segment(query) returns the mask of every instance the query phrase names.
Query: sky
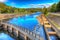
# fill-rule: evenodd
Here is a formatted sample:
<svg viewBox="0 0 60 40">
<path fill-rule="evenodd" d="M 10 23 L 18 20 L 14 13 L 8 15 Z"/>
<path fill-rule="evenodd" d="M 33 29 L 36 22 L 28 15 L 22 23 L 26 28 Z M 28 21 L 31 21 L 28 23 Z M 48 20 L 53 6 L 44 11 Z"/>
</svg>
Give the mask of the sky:
<svg viewBox="0 0 60 40">
<path fill-rule="evenodd" d="M 18 8 L 40 8 L 45 6 L 48 7 L 55 3 L 56 3 L 60 0 L 0 0 L 0 2 L 7 4 L 6 5 Z"/>
</svg>

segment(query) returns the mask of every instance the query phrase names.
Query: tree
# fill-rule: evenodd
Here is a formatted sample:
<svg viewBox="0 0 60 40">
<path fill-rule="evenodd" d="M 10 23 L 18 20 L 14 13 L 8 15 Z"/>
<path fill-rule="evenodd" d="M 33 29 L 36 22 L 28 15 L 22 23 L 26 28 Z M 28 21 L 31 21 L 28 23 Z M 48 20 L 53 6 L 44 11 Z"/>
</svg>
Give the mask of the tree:
<svg viewBox="0 0 60 40">
<path fill-rule="evenodd" d="M 5 5 L 7 4 L 1 3 L 0 4 L 0 13 L 15 13 L 26 14 L 30 14 L 36 12 L 40 12 L 41 11 L 42 13 L 42 8 L 18 8 Z"/>
<path fill-rule="evenodd" d="M 56 12 L 56 4 L 53 4 L 50 9 L 51 12 Z"/>
<path fill-rule="evenodd" d="M 46 7 L 44 7 L 43 10 L 43 12 L 45 15 L 48 14 L 48 11 Z"/>
<path fill-rule="evenodd" d="M 57 5 L 57 11 L 60 12 L 60 0 Z"/>
</svg>

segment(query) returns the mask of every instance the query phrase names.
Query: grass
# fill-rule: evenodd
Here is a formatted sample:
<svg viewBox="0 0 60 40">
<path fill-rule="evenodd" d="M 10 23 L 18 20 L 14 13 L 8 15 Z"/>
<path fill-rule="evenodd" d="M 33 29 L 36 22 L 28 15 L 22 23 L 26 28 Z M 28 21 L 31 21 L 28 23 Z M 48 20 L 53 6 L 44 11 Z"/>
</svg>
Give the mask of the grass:
<svg viewBox="0 0 60 40">
<path fill-rule="evenodd" d="M 56 26 L 54 27 L 57 27 L 60 31 L 60 26 L 55 22 L 53 21 L 50 22 Z"/>
<path fill-rule="evenodd" d="M 45 14 L 45 16 L 47 16 L 51 13 L 47 12 L 49 13 Z"/>
</svg>

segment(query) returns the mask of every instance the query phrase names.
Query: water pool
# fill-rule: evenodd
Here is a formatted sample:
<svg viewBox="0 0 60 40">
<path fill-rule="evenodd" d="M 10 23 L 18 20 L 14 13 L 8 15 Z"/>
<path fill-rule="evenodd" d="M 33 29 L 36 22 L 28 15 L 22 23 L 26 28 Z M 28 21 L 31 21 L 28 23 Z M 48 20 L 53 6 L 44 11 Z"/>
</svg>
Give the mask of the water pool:
<svg viewBox="0 0 60 40">
<path fill-rule="evenodd" d="M 15 40 L 7 34 L 3 33 L 0 33 L 0 40 Z"/>
</svg>

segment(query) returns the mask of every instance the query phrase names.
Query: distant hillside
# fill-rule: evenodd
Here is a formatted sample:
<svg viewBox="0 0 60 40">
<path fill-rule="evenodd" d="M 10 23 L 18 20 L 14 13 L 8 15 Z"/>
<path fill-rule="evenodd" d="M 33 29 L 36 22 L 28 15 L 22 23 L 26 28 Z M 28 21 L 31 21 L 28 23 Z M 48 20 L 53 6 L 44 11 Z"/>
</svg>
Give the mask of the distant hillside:
<svg viewBox="0 0 60 40">
<path fill-rule="evenodd" d="M 42 10 L 41 8 L 26 8 L 28 9 L 24 8 L 17 8 L 5 5 L 4 3 L 0 3 L 0 13 L 31 13 L 39 11 L 43 11 Z"/>
<path fill-rule="evenodd" d="M 30 14 L 36 12 L 43 12 L 45 14 L 49 12 L 60 12 L 60 3 L 59 1 L 56 5 L 56 3 L 54 4 L 48 8 L 44 7 L 45 8 L 17 8 L 9 6 L 5 5 L 7 4 L 1 3 L 0 4 L 0 13 L 15 13 L 26 14 Z"/>
</svg>

